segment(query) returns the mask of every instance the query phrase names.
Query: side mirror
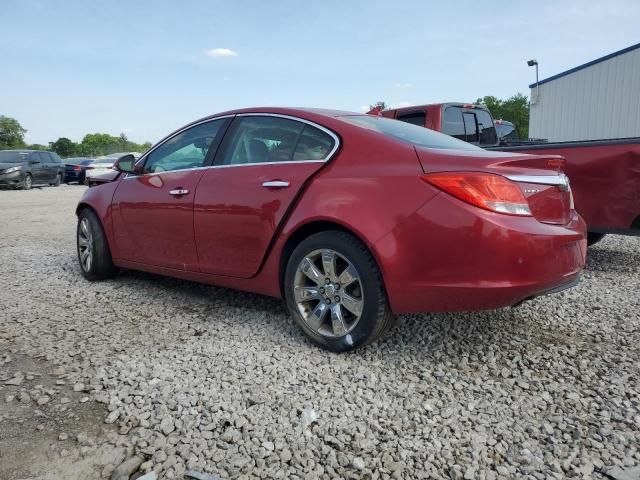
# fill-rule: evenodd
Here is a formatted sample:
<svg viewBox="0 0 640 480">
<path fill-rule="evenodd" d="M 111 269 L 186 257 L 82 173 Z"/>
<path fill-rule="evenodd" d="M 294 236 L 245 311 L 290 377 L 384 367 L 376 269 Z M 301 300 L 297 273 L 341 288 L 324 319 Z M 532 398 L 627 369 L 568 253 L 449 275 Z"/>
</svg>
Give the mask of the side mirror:
<svg viewBox="0 0 640 480">
<path fill-rule="evenodd" d="M 116 160 L 114 164 L 115 169 L 122 173 L 127 173 L 134 174 L 139 173 L 139 169 L 136 168 L 136 158 L 131 154 L 123 156 Z"/>
</svg>

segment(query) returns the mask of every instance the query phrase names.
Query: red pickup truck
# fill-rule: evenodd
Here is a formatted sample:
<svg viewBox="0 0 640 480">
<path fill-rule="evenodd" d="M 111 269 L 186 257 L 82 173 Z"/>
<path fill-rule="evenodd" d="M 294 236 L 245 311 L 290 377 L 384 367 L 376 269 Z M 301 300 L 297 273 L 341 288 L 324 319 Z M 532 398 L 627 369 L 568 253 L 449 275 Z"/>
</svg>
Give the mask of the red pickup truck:
<svg viewBox="0 0 640 480">
<path fill-rule="evenodd" d="M 414 106 L 390 110 L 369 112 L 442 132 L 487 149 L 534 154 L 555 154 L 565 158 L 563 170 L 570 178 L 576 209 L 587 222 L 590 244 L 597 242 L 607 233 L 630 235 L 640 235 L 640 138 L 563 142 L 536 142 L 524 141 L 519 144 L 510 143 L 504 146 L 500 143 L 491 114 L 486 107 L 460 103 L 443 103 Z"/>
</svg>

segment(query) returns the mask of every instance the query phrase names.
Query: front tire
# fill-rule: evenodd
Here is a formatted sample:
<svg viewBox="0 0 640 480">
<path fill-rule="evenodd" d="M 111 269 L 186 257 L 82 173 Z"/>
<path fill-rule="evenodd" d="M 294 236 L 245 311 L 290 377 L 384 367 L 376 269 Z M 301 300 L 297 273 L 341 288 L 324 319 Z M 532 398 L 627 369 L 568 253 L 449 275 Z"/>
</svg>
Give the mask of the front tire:
<svg viewBox="0 0 640 480">
<path fill-rule="evenodd" d="M 24 190 L 29 190 L 32 188 L 33 184 L 32 175 L 27 173 L 24 178 L 22 186 L 23 191 Z"/>
<path fill-rule="evenodd" d="M 291 315 L 308 338 L 321 347 L 336 352 L 348 351 L 375 341 L 392 327 L 395 319 L 390 309 L 380 270 L 368 249 L 353 235 L 341 231 L 326 231 L 309 236 L 296 247 L 287 264 L 284 282 L 284 296 Z"/>
<path fill-rule="evenodd" d="M 78 259 L 83 276 L 90 281 L 102 280 L 112 278 L 117 274 L 118 270 L 113 263 L 109 247 L 103 230 L 100 222 L 97 216 L 92 210 L 86 208 L 81 210 L 78 216 L 77 233 L 77 247 Z"/>
</svg>

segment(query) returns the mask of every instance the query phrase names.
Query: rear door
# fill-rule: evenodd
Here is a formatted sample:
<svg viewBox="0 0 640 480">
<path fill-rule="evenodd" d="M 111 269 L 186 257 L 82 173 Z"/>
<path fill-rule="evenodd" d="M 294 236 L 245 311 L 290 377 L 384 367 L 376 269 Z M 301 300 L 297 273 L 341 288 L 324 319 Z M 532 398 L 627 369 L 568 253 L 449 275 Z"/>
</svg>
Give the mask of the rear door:
<svg viewBox="0 0 640 480">
<path fill-rule="evenodd" d="M 257 273 L 271 241 L 287 211 L 306 181 L 319 170 L 338 148 L 338 136 L 321 126 L 287 116 L 246 114 L 237 116 L 225 137 L 212 168 L 206 171 L 197 189 L 194 210 L 195 235 L 201 272 L 247 278 Z"/>
<path fill-rule="evenodd" d="M 113 222 L 117 258 L 159 267 L 191 271 L 199 270 L 194 236 L 193 209 L 196 187 L 210 163 L 230 118 L 222 118 L 201 123 L 187 128 L 177 133 L 152 150 L 141 160 L 145 164 L 141 175 L 129 175 L 120 182 L 112 200 Z"/>
</svg>

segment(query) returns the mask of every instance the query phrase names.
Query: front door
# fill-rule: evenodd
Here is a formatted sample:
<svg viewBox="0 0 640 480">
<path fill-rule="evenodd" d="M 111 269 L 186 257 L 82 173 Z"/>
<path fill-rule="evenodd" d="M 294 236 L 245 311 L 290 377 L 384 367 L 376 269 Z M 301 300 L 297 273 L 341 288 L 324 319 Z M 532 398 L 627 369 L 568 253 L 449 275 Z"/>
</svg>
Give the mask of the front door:
<svg viewBox="0 0 640 480">
<path fill-rule="evenodd" d="M 152 150 L 140 162 L 145 163 L 141 175 L 129 175 L 120 182 L 112 201 L 116 257 L 149 265 L 181 270 L 198 271 L 198 263 L 193 230 L 193 204 L 198 184 L 214 154 L 229 119 L 224 118 L 205 122 L 182 130 Z"/>
<path fill-rule="evenodd" d="M 32 161 L 37 162 L 32 165 L 33 183 L 38 184 L 48 183 L 50 181 L 49 170 L 49 155 L 45 152 L 33 152 L 32 155 Z"/>
<path fill-rule="evenodd" d="M 252 276 L 258 271 L 273 237 L 291 204 L 308 179 L 318 170 L 337 148 L 337 137 L 325 129 L 294 119 L 275 116 L 238 115 L 231 126 L 217 155 L 213 168 L 207 170 L 198 187 L 194 208 L 195 235 L 201 272 L 247 278 Z"/>
</svg>

